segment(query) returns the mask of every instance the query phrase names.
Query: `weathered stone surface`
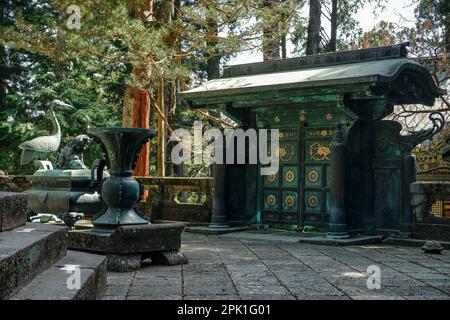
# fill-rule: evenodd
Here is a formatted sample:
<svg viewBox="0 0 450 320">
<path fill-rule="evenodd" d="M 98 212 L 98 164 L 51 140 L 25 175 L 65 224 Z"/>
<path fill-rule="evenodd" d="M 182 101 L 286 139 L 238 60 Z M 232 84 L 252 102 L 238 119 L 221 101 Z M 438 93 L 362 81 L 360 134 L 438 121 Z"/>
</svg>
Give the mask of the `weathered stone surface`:
<svg viewBox="0 0 450 320">
<path fill-rule="evenodd" d="M 61 267 L 65 265 L 79 265 L 81 269 L 92 269 L 95 274 L 95 299 L 101 299 L 105 292 L 107 283 L 107 260 L 105 256 L 101 255 L 93 254 L 82 252 L 68 250 L 67 255 L 58 262 L 54 267 Z"/>
<path fill-rule="evenodd" d="M 22 176 L 10 176 L 8 175 L 4 176 L 0 175 L 0 191 L 7 192 L 22 192 L 28 189 L 31 185 L 31 181 L 29 181 L 26 177 Z"/>
<path fill-rule="evenodd" d="M 25 224 L 27 216 L 26 213 L 26 194 L 21 193 L 0 192 L 0 231 L 7 231 L 21 226 Z"/>
<path fill-rule="evenodd" d="M 129 290 L 129 286 L 121 285 L 114 285 L 116 284 L 107 286 L 105 294 L 105 296 L 117 296 L 115 297 L 121 296 L 123 300 L 125 298 Z"/>
<path fill-rule="evenodd" d="M 126 274 L 111 273 L 109 279 L 109 290 L 107 299 L 126 299 L 155 300 L 160 299 L 193 300 L 197 299 L 214 300 L 238 299 L 251 300 L 281 299 L 316 300 L 338 300 L 361 299 L 373 300 L 396 299 L 450 299 L 450 253 L 446 250 L 440 255 L 426 255 L 417 247 L 388 246 L 384 244 L 342 247 L 304 244 L 280 240 L 281 235 L 262 234 L 262 240 L 249 239 L 244 233 L 216 236 L 187 233 L 183 234 L 183 250 L 189 261 L 189 265 L 167 266 L 150 265 L 142 267 L 139 271 Z M 375 264 L 381 268 L 381 289 L 368 289 L 367 284 L 368 275 L 367 267 Z M 234 260 L 239 258 L 243 261 L 252 261 L 246 264 L 236 264 Z M 276 254 L 280 261 L 290 261 L 284 264 L 272 259 Z M 209 262 L 213 254 L 219 262 Z"/>
<path fill-rule="evenodd" d="M 164 251 L 152 252 L 148 254 L 149 255 L 147 256 L 151 258 L 153 263 L 157 264 L 170 265 L 186 264 L 189 262 L 188 261 L 186 257 L 183 253 L 178 250 L 173 250 L 169 251 Z"/>
<path fill-rule="evenodd" d="M 364 245 L 381 243 L 382 239 L 382 236 L 360 236 L 342 239 L 332 239 L 324 237 L 319 236 L 317 237 L 301 237 L 299 240 L 300 243 L 305 243 L 323 245 L 347 246 L 358 245 Z"/>
<path fill-rule="evenodd" d="M 48 268 L 61 258 L 65 256 L 67 247 L 67 228 L 58 226 L 41 224 L 27 224 L 24 226 L 13 230 L 0 233 L 0 299 L 5 299 L 16 293 L 20 289 L 26 285 L 37 275 Z"/>
<path fill-rule="evenodd" d="M 192 226 L 186 227 L 186 232 L 205 234 L 218 235 L 236 232 L 256 229 L 256 227 L 249 225 L 247 226 L 228 227 L 222 228 L 213 228 L 206 226 Z"/>
<path fill-rule="evenodd" d="M 67 256 L 60 260 L 52 267 L 38 275 L 35 279 L 16 294 L 12 299 L 15 300 L 89 300 L 102 299 L 104 293 L 106 288 L 106 258 L 102 256 L 80 252 L 68 251 Z M 67 283 L 74 284 L 69 279 L 75 272 L 73 267 L 79 267 L 80 275 L 80 288 L 69 288 Z"/>
<path fill-rule="evenodd" d="M 450 223 L 418 223 L 412 225 L 411 232 L 413 238 L 417 239 L 436 240 L 442 242 L 448 242 L 442 245 L 448 249 L 450 248 Z M 442 217 L 441 221 L 445 221 L 446 219 Z"/>
<path fill-rule="evenodd" d="M 181 234 L 184 229 L 184 224 L 180 223 L 164 223 L 157 224 L 122 226 L 112 230 L 100 230 L 96 229 L 84 230 L 75 230 L 69 232 L 69 248 L 106 254 L 108 258 L 107 266 L 109 271 L 125 272 L 137 270 L 140 268 L 142 260 L 150 257 L 159 263 L 170 265 L 187 263 L 187 259 L 179 250 L 181 247 Z"/>
<path fill-rule="evenodd" d="M 109 283 L 113 283 L 117 285 L 121 285 L 126 286 L 131 285 L 132 281 L 133 281 L 134 275 L 133 273 L 124 273 L 108 272 L 107 278 L 107 282 Z"/>
<path fill-rule="evenodd" d="M 107 254 L 107 261 L 108 271 L 123 272 L 128 272 L 137 270 L 140 268 L 142 257 L 141 259 L 141 254 L 116 255 L 112 254 Z"/>
<path fill-rule="evenodd" d="M 162 223 L 160 224 L 134 225 L 128 226 L 122 226 L 112 230 L 77 230 L 69 232 L 69 248 L 76 249 L 115 254 L 132 254 L 156 251 L 178 250 L 181 246 L 181 234 L 184 229 L 184 223 Z"/>
<path fill-rule="evenodd" d="M 181 287 L 180 285 L 176 286 L 157 286 L 153 285 L 151 286 L 134 286 L 130 289 L 129 294 L 131 296 L 135 296 L 156 295 L 162 296 L 165 295 L 181 295 L 182 291 Z"/>
<path fill-rule="evenodd" d="M 413 239 L 408 239 L 394 238 L 390 237 L 392 238 L 386 238 L 383 242 L 384 244 L 400 246 L 413 247 L 420 247 L 424 245 L 426 241 L 427 240 Z M 440 241 L 440 244 L 446 249 L 450 249 L 450 242 Z M 429 232 L 428 237 L 429 238 L 434 238 L 435 235 L 431 235 Z M 447 239 L 450 239 L 450 237 L 447 237 Z"/>
</svg>

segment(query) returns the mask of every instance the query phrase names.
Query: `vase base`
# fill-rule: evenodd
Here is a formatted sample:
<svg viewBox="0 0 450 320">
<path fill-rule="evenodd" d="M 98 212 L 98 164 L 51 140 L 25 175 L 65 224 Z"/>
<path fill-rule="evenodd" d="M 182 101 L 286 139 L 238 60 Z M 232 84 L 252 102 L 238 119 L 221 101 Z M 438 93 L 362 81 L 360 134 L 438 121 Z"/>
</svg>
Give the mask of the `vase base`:
<svg viewBox="0 0 450 320">
<path fill-rule="evenodd" d="M 150 223 L 147 217 L 143 216 L 137 212 L 134 208 L 127 209 L 119 208 L 108 208 L 106 211 L 94 220 L 93 219 L 92 223 L 94 227 L 105 228 L 115 228 L 120 226 L 135 225 L 144 225 Z"/>
</svg>

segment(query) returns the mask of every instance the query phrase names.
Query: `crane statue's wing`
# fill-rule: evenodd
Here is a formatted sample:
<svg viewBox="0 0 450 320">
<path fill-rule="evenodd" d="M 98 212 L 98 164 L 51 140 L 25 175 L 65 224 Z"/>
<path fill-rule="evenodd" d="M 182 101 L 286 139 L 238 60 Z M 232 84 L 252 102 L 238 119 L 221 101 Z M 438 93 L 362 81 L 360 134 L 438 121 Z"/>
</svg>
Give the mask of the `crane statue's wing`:
<svg viewBox="0 0 450 320">
<path fill-rule="evenodd" d="M 60 141 L 57 137 L 51 136 L 42 136 L 36 138 L 29 141 L 26 141 L 20 144 L 19 147 L 22 150 L 20 162 L 21 165 L 26 164 L 32 161 L 33 159 L 38 158 L 45 157 L 46 153 L 55 152 L 59 147 Z"/>
<path fill-rule="evenodd" d="M 26 149 L 34 151 L 43 152 L 52 152 L 57 151 L 58 147 L 59 149 L 60 140 L 53 136 L 42 136 L 36 138 L 29 141 L 26 141 L 19 145 L 19 148 L 23 150 Z"/>
<path fill-rule="evenodd" d="M 32 161 L 33 159 L 45 157 L 45 153 L 31 150 L 25 149 L 23 149 L 21 154 L 20 161 L 20 165 L 24 165 Z"/>
</svg>

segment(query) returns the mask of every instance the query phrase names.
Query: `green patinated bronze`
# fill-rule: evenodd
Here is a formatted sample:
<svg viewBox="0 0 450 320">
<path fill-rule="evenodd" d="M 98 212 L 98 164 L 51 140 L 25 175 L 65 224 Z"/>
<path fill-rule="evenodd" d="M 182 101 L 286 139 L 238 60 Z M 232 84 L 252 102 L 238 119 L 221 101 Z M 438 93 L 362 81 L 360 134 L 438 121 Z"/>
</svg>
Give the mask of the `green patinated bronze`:
<svg viewBox="0 0 450 320">
<path fill-rule="evenodd" d="M 256 165 L 227 165 L 226 174 L 222 182 L 225 187 L 225 207 L 228 223 L 235 223 L 259 220 L 268 224 L 282 224 L 327 226 L 331 220 L 342 224 L 342 220 L 329 218 L 334 205 L 329 194 L 339 195 L 339 210 L 333 210 L 345 218 L 346 231 L 372 233 L 388 230 L 407 231 L 412 221 L 409 187 L 415 176 L 410 163 L 410 150 L 437 130 L 439 126 L 406 138 L 400 135 L 401 126 L 397 122 L 382 120 L 393 112 L 393 106 L 397 104 L 420 103 L 430 106 L 444 91 L 437 87 L 426 68 L 406 57 L 406 44 L 393 46 L 280 60 L 226 67 L 222 78 L 209 81 L 196 88 L 180 93 L 181 102 L 196 108 L 218 109 L 227 114 L 244 128 L 280 129 L 280 168 L 277 175 L 269 177 L 260 176 Z M 344 140 L 340 153 L 346 156 L 335 158 L 336 163 L 331 165 L 332 158 L 330 146 L 337 123 L 341 126 Z M 341 166 L 345 157 L 345 175 L 333 175 L 332 168 Z"/>
</svg>

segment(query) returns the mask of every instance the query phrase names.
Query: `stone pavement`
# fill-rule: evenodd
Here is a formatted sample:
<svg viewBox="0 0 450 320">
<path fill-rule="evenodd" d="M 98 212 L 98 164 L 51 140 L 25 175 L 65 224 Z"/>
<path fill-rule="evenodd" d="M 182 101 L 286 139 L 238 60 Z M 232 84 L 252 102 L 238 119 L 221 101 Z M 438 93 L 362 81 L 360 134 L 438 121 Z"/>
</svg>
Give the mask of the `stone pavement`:
<svg viewBox="0 0 450 320">
<path fill-rule="evenodd" d="M 190 264 L 179 266 L 157 266 L 149 265 L 136 272 L 128 273 L 108 273 L 108 285 L 104 299 L 152 299 L 168 299 L 183 300 L 210 299 L 218 300 L 237 299 L 250 300 L 279 299 L 300 300 L 317 299 L 338 300 L 359 299 L 413 299 L 417 300 L 430 299 L 441 299 L 450 300 L 450 254 L 448 250 L 439 255 L 426 255 L 418 248 L 398 247 L 383 245 L 340 247 L 312 245 L 296 243 L 297 237 L 251 231 L 218 236 L 184 233 L 182 250 L 188 258 Z M 367 285 L 367 267 L 376 264 L 381 270 L 381 289 L 368 290 Z"/>
</svg>

